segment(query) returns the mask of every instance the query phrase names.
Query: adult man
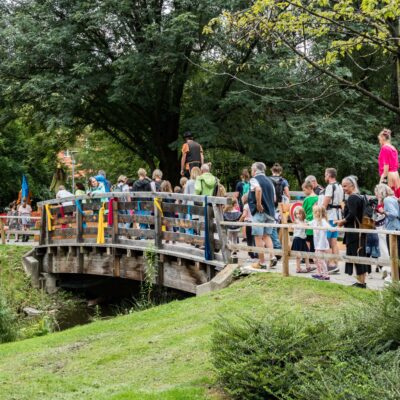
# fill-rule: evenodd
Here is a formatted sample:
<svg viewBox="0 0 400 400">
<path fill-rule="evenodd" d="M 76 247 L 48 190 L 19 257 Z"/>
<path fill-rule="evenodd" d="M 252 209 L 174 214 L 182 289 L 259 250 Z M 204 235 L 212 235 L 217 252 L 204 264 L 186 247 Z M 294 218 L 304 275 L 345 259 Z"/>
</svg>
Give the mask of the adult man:
<svg viewBox="0 0 400 400">
<path fill-rule="evenodd" d="M 275 212 L 274 201 L 275 203 L 275 194 L 274 187 L 270 179 L 265 176 L 265 164 L 261 162 L 257 162 L 252 165 L 251 170 L 252 179 L 250 181 L 250 190 L 248 198 L 248 202 L 251 213 L 253 217 L 253 222 L 264 223 L 271 223 L 275 222 L 274 216 Z M 265 247 L 269 249 L 273 248 L 271 237 L 273 227 L 252 227 L 252 233 L 255 238 L 256 247 Z M 252 265 L 256 268 L 267 269 L 264 253 L 259 253 L 259 262 Z"/>
<path fill-rule="evenodd" d="M 250 176 L 249 172 L 247 168 L 245 168 L 244 170 L 243 168 L 240 178 L 241 180 L 237 183 L 235 191 L 235 196 L 238 200 L 238 203 L 241 211 L 243 211 L 243 208 L 242 197 L 249 192 L 250 188 Z"/>
<path fill-rule="evenodd" d="M 314 193 L 318 196 L 318 194 L 319 196 L 324 189 L 321 185 L 319 185 L 315 176 L 311 175 L 310 175 L 306 177 L 305 181 L 307 182 L 307 181 L 311 183 L 313 188 Z"/>
<path fill-rule="evenodd" d="M 189 179 L 191 170 L 194 167 L 200 167 L 204 162 L 203 150 L 200 144 L 193 140 L 193 135 L 190 131 L 186 131 L 183 136 L 185 141 L 182 148 L 181 171 L 181 175 Z"/>
<path fill-rule="evenodd" d="M 195 195 L 204 195 L 211 196 L 214 194 L 214 190 L 217 183 L 217 178 L 210 173 L 210 168 L 209 164 L 203 164 L 201 167 L 201 175 L 196 178 L 195 185 Z"/>
<path fill-rule="evenodd" d="M 337 226 L 334 221 L 342 219 L 342 212 L 341 205 L 344 199 L 344 193 L 341 185 L 336 181 L 337 175 L 336 169 L 332 168 L 327 168 L 325 171 L 325 182 L 328 184 L 323 194 L 322 204 L 327 210 L 327 214 L 328 220 L 331 226 L 335 227 Z M 339 250 L 337 240 L 338 236 L 338 232 L 328 231 L 327 236 L 332 254 L 339 254 Z M 334 273 L 339 271 L 337 264 L 337 260 L 328 267 L 328 272 Z"/>
</svg>

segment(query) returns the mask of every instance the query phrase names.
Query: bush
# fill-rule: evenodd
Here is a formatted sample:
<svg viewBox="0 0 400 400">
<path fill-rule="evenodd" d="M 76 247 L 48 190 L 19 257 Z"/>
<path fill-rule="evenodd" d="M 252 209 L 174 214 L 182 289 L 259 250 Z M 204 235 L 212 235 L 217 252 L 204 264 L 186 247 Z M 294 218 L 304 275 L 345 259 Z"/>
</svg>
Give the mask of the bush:
<svg viewBox="0 0 400 400">
<path fill-rule="evenodd" d="M 346 315 L 339 316 L 334 320 L 316 320 L 315 316 L 287 314 L 273 317 L 260 321 L 249 317 L 232 320 L 223 319 L 218 322 L 213 336 L 212 353 L 213 361 L 219 381 L 226 391 L 235 398 L 256 400 L 264 399 L 349 400 L 374 399 L 400 399 L 400 393 L 400 294 L 400 285 L 393 285 L 382 293 L 381 298 L 373 304 L 366 304 L 362 308 L 353 308 L 353 312 L 346 311 Z"/>
<path fill-rule="evenodd" d="M 306 359 L 311 363 L 316 360 L 322 362 L 325 356 L 332 348 L 331 336 L 333 335 L 328 324 L 305 316 L 285 315 L 284 318 L 271 317 L 266 320 L 258 321 L 249 317 L 235 321 L 222 320 L 217 324 L 213 339 L 212 351 L 213 361 L 219 380 L 230 395 L 239 399 L 270 399 L 281 398 L 292 393 L 298 380 L 299 372 L 298 363 L 302 363 Z"/>
<path fill-rule="evenodd" d="M 0 292 L 0 343 L 9 342 L 15 340 L 17 332 L 17 321 L 16 316 L 8 305 L 5 299 Z"/>
</svg>

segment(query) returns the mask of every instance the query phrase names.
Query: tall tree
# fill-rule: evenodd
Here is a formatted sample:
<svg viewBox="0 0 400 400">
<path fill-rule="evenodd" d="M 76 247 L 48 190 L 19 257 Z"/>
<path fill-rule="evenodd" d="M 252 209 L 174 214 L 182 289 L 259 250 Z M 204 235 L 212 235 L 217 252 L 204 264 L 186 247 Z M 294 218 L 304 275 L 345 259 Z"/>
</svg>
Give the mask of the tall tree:
<svg viewBox="0 0 400 400">
<path fill-rule="evenodd" d="M 181 104 L 185 86 L 191 74 L 190 58 L 199 60 L 201 55 L 208 50 L 210 38 L 203 35 L 203 27 L 226 7 L 226 2 L 221 0 L 87 0 L 29 0 L 22 2 L 3 2 L 0 11 L 0 92 L 13 106 L 29 104 L 32 108 L 32 116 L 52 129 L 63 126 L 81 129 L 89 125 L 94 129 L 106 132 L 126 147 L 139 155 L 153 169 L 157 163 L 171 180 L 180 173 L 176 145 L 180 130 Z M 239 0 L 231 2 L 232 9 L 238 9 Z"/>
</svg>

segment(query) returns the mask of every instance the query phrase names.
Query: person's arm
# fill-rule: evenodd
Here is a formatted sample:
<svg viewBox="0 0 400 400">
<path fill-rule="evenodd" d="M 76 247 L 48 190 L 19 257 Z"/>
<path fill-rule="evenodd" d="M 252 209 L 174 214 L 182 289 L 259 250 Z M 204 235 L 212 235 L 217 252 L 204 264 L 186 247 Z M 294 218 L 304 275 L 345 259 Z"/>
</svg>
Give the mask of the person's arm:
<svg viewBox="0 0 400 400">
<path fill-rule="evenodd" d="M 260 188 L 259 186 L 255 188 L 255 192 L 256 202 L 257 211 L 261 213 L 262 212 L 264 211 L 262 204 L 262 193 L 261 186 Z"/>
<path fill-rule="evenodd" d="M 203 149 L 200 145 L 200 153 L 201 165 L 205 164 L 204 163 L 204 158 Z"/>
<path fill-rule="evenodd" d="M 290 201 L 290 198 L 289 185 L 287 181 L 285 179 L 284 194 Z"/>
<path fill-rule="evenodd" d="M 389 170 L 389 166 L 388 164 L 384 164 L 383 172 L 380 178 L 380 183 L 383 183 L 387 177 L 388 175 Z"/>
<path fill-rule="evenodd" d="M 201 183 L 200 179 L 198 177 L 195 182 L 195 193 L 196 195 L 200 195 L 202 190 Z"/>
<path fill-rule="evenodd" d="M 346 224 L 347 223 L 353 224 L 353 223 L 357 222 L 358 216 L 358 200 L 356 195 L 350 195 L 347 201 L 347 204 L 348 212 L 345 218 L 335 221 L 336 222 L 338 226 L 342 226 Z"/>
<path fill-rule="evenodd" d="M 186 157 L 186 153 L 184 153 L 182 154 L 181 165 L 181 175 L 183 176 L 185 171 Z"/>
<path fill-rule="evenodd" d="M 387 218 L 391 221 L 397 218 L 398 218 L 398 207 L 396 207 L 395 203 L 389 198 L 385 198 L 384 201 L 384 212 Z"/>
</svg>

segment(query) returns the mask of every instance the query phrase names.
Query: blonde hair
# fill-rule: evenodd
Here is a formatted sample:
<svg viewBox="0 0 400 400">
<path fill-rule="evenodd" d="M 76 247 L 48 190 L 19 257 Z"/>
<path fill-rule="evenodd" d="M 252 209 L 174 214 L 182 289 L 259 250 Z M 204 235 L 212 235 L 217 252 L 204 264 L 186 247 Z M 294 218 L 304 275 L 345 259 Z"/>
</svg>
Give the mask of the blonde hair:
<svg viewBox="0 0 400 400">
<path fill-rule="evenodd" d="M 301 207 L 299 207 L 295 210 L 294 215 L 296 219 L 296 214 L 300 214 L 301 216 L 301 218 L 298 218 L 302 221 L 305 221 L 306 217 L 306 215 L 304 209 Z"/>
<path fill-rule="evenodd" d="M 152 174 L 152 178 L 154 181 L 157 177 L 158 178 L 162 179 L 163 175 L 162 171 L 159 169 L 155 169 Z"/>
<path fill-rule="evenodd" d="M 302 185 L 302 189 L 305 190 L 303 189 L 308 189 L 313 190 L 313 186 L 311 181 L 310 180 L 306 180 Z"/>
<path fill-rule="evenodd" d="M 143 168 L 139 168 L 138 172 L 137 173 L 139 177 L 146 177 L 147 175 L 147 173 L 145 169 Z"/>
<path fill-rule="evenodd" d="M 231 204 L 227 204 L 225 205 L 223 210 L 225 211 L 223 212 L 231 211 L 235 208 L 233 207 L 238 204 L 238 199 L 237 201 L 236 197 L 228 197 L 230 198 L 227 198 L 231 200 Z"/>
<path fill-rule="evenodd" d="M 391 130 L 390 130 L 386 128 L 385 128 L 379 133 L 378 137 L 379 136 L 383 137 L 386 141 L 390 141 L 391 140 L 391 136 L 392 134 Z"/>
<path fill-rule="evenodd" d="M 384 199 L 389 196 L 393 196 L 394 194 L 394 192 L 388 185 L 384 184 L 378 184 L 377 186 L 376 184 L 375 190 L 374 190 L 377 197 L 382 197 L 380 198 Z"/>
<path fill-rule="evenodd" d="M 190 173 L 190 179 L 192 180 L 196 180 L 197 177 L 201 175 L 201 171 L 199 167 L 193 167 Z"/>
<path fill-rule="evenodd" d="M 326 208 L 318 205 L 314 205 L 313 208 L 313 216 L 314 220 L 318 221 L 319 223 L 323 220 L 327 220 L 327 213 Z"/>
<path fill-rule="evenodd" d="M 165 180 L 161 183 L 160 190 L 162 192 L 167 192 L 172 193 L 172 186 L 170 182 L 166 180 Z"/>
<path fill-rule="evenodd" d="M 188 180 L 186 177 L 181 177 L 179 182 L 181 187 L 183 188 L 186 184 Z"/>
</svg>

